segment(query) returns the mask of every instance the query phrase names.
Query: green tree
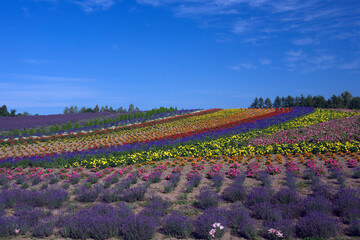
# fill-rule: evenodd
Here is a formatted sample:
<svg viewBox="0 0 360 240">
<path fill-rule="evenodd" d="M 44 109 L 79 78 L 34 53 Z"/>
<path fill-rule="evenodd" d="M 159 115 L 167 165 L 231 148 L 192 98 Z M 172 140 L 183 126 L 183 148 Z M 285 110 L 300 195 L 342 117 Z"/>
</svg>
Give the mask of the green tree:
<svg viewBox="0 0 360 240">
<path fill-rule="evenodd" d="M 252 108 L 258 108 L 259 106 L 259 100 L 257 96 L 254 100 L 254 102 L 249 106 Z"/>
<path fill-rule="evenodd" d="M 342 96 L 344 106 L 345 108 L 349 108 L 352 98 L 353 98 L 351 93 L 347 91 L 346 91 L 342 93 L 341 94 L 341 98 Z"/>
<path fill-rule="evenodd" d="M 278 108 L 282 107 L 281 106 L 281 100 L 279 96 L 277 96 L 274 101 L 273 106 L 273 107 Z"/>
<path fill-rule="evenodd" d="M 68 121 L 66 126 L 67 130 L 69 130 L 73 129 L 72 123 L 69 121 Z"/>
<path fill-rule="evenodd" d="M 352 109 L 360 109 L 360 97 L 353 97 L 350 104 L 349 103 L 349 108 Z"/>
<path fill-rule="evenodd" d="M 8 106 L 4 105 L 0 108 L 0 116 L 10 116 L 10 114 L 7 109 L 7 107 Z"/>
<path fill-rule="evenodd" d="M 265 104 L 264 104 L 266 108 L 272 108 L 272 103 L 269 97 L 268 96 L 265 100 Z"/>
<path fill-rule="evenodd" d="M 70 109 L 67 107 L 66 106 L 63 112 L 65 114 L 69 114 L 70 113 Z"/>
<path fill-rule="evenodd" d="M 99 107 L 100 106 L 96 105 L 93 111 L 94 112 L 96 113 L 99 112 Z"/>
<path fill-rule="evenodd" d="M 132 112 L 136 109 L 134 109 L 134 105 L 132 104 L 130 104 L 128 110 L 128 112 Z"/>
</svg>

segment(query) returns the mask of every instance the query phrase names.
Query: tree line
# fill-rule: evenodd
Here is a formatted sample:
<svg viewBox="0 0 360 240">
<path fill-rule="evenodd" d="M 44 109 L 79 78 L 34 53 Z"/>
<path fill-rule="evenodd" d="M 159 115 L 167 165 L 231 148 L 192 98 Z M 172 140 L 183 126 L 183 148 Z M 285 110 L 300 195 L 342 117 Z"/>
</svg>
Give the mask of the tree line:
<svg viewBox="0 0 360 240">
<path fill-rule="evenodd" d="M 137 107 L 135 108 L 133 104 L 130 104 L 128 108 L 128 109 L 121 107 L 117 108 L 119 109 L 114 109 L 111 105 L 110 107 L 106 106 L 108 105 L 99 107 L 99 105 L 97 105 L 93 108 L 90 107 L 90 108 L 83 107 L 80 109 L 76 106 L 71 105 L 70 107 L 66 107 L 63 112 L 65 114 L 80 113 L 84 113 L 88 112 L 92 113 L 103 112 L 130 112 L 139 111 L 141 110 Z"/>
<path fill-rule="evenodd" d="M 302 93 L 300 96 L 292 97 L 294 96 L 281 97 L 277 96 L 272 102 L 268 96 L 265 100 L 261 96 L 260 98 L 256 97 L 253 102 L 250 106 L 252 108 L 282 108 L 299 106 L 302 107 L 325 108 L 350 109 L 360 109 L 360 97 L 353 97 L 351 93 L 346 91 L 337 96 L 337 95 L 333 94 L 329 99 L 325 99 L 325 97 L 320 95 L 316 96 L 309 95 L 305 98 Z"/>
</svg>

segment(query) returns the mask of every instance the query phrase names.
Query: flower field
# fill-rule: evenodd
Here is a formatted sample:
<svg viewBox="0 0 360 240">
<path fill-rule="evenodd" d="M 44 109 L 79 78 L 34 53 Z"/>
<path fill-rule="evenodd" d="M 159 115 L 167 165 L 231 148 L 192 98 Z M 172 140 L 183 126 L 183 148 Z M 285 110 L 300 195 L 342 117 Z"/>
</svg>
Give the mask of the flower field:
<svg viewBox="0 0 360 240">
<path fill-rule="evenodd" d="M 300 107 L 289 108 L 267 108 L 191 110 L 144 120 L 134 119 L 127 124 L 118 124 L 57 133 L 28 136 L 9 136 L 0 140 L 0 238 L 91 239 L 288 239 L 360 239 L 360 112 L 333 109 L 329 110 Z"/>
</svg>

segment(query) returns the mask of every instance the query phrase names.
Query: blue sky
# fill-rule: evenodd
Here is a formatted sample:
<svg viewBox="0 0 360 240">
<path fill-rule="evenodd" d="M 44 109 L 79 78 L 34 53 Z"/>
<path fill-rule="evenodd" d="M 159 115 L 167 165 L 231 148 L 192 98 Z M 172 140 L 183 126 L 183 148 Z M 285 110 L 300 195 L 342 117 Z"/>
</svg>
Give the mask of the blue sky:
<svg viewBox="0 0 360 240">
<path fill-rule="evenodd" d="M 89 0 L 8 0 L 1 3 L 0 14 L 0 103 L 17 110 L 43 114 L 60 113 L 67 106 L 73 105 L 93 107 L 97 104 L 116 107 L 127 106 L 131 103 L 143 110 L 161 106 L 184 108 L 229 108 L 248 107 L 256 96 L 270 97 L 305 94 L 329 96 L 348 90 L 354 95 L 360 96 L 360 1 L 348 0 L 302 0 Z"/>
</svg>

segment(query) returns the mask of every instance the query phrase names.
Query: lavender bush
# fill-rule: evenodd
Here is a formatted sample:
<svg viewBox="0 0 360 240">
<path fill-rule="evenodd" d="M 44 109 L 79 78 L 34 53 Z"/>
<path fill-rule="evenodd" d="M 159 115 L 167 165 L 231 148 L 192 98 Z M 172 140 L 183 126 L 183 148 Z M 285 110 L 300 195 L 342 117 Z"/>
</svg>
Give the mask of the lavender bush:
<svg viewBox="0 0 360 240">
<path fill-rule="evenodd" d="M 222 198 L 227 201 L 232 202 L 241 201 L 245 200 L 245 199 L 247 195 L 246 187 L 239 185 L 236 183 L 234 184 L 233 184 L 227 188 L 222 192 Z"/>
<path fill-rule="evenodd" d="M 195 204 L 198 208 L 205 209 L 216 206 L 219 204 L 219 196 L 209 188 L 207 187 L 203 187 L 205 188 L 202 188 L 198 197 L 198 202 Z"/>
<path fill-rule="evenodd" d="M 144 200 L 145 194 L 148 188 L 147 185 L 144 184 L 139 186 L 124 190 L 122 193 L 121 198 L 123 201 L 130 202 L 140 201 Z"/>
<path fill-rule="evenodd" d="M 124 240 L 145 240 L 153 238 L 157 226 L 156 222 L 154 222 L 153 218 L 145 216 L 139 215 L 135 216 L 131 216 L 128 218 L 126 220 L 123 224 L 121 228 L 123 237 L 124 237 Z"/>
<path fill-rule="evenodd" d="M 296 225 L 296 233 L 298 237 L 304 238 L 311 237 L 324 238 L 328 239 L 329 238 L 337 235 L 339 228 L 339 224 L 336 219 L 324 213 L 320 212 L 312 211 L 302 218 L 300 218 Z"/>
<path fill-rule="evenodd" d="M 60 233 L 63 237 L 68 238 L 79 238 L 83 239 L 90 238 L 98 239 L 100 240 L 119 236 L 119 231 L 122 225 L 126 223 L 134 214 L 125 204 L 119 204 L 116 208 L 110 205 L 104 204 L 99 204 L 101 205 L 96 205 L 90 208 L 82 209 L 75 213 L 70 213 L 64 217 L 60 224 Z"/>
<path fill-rule="evenodd" d="M 356 219 L 360 218 L 360 199 L 357 195 L 357 191 L 353 189 L 348 188 L 346 189 L 342 189 L 338 192 L 335 194 L 333 202 L 334 206 L 334 211 L 337 215 L 342 217 L 348 222 L 350 222 Z"/>
<path fill-rule="evenodd" d="M 194 229 L 190 219 L 184 216 L 184 214 L 180 212 L 171 212 L 170 214 L 163 219 L 163 223 L 162 225 L 164 233 L 171 236 L 171 237 L 180 238 L 189 238 L 189 237 L 193 230 Z"/>
<path fill-rule="evenodd" d="M 198 217 L 194 222 L 194 229 L 195 227 L 194 235 L 196 238 L 205 239 L 212 239 L 211 235 L 209 233 L 212 228 L 214 223 L 219 223 L 225 226 L 228 224 L 227 218 L 228 212 L 222 209 L 221 209 L 214 207 L 213 208 L 209 208 L 205 210 L 203 214 Z M 223 232 L 225 232 L 227 228 L 225 228 Z"/>
<path fill-rule="evenodd" d="M 260 219 L 262 219 L 268 222 L 278 221 L 282 219 L 282 217 L 281 210 L 269 202 L 261 202 L 256 204 L 251 208 L 254 217 Z"/>
<path fill-rule="evenodd" d="M 101 192 L 103 188 L 99 185 L 95 185 L 92 187 L 83 186 L 76 191 L 76 195 L 75 199 L 80 202 L 93 202 L 97 199 Z"/>
<path fill-rule="evenodd" d="M 333 205 L 331 201 L 321 196 L 317 196 L 313 197 L 314 196 L 308 196 L 304 201 L 304 210 L 305 214 L 307 214 L 313 211 L 323 212 L 323 213 L 327 214 L 331 214 L 333 210 Z"/>
<path fill-rule="evenodd" d="M 248 195 L 247 199 L 246 200 L 246 205 L 248 206 L 252 206 L 256 204 L 256 203 L 265 202 L 269 202 L 271 198 L 272 194 L 271 190 L 267 189 L 269 188 L 261 187 L 254 187 Z"/>
</svg>

